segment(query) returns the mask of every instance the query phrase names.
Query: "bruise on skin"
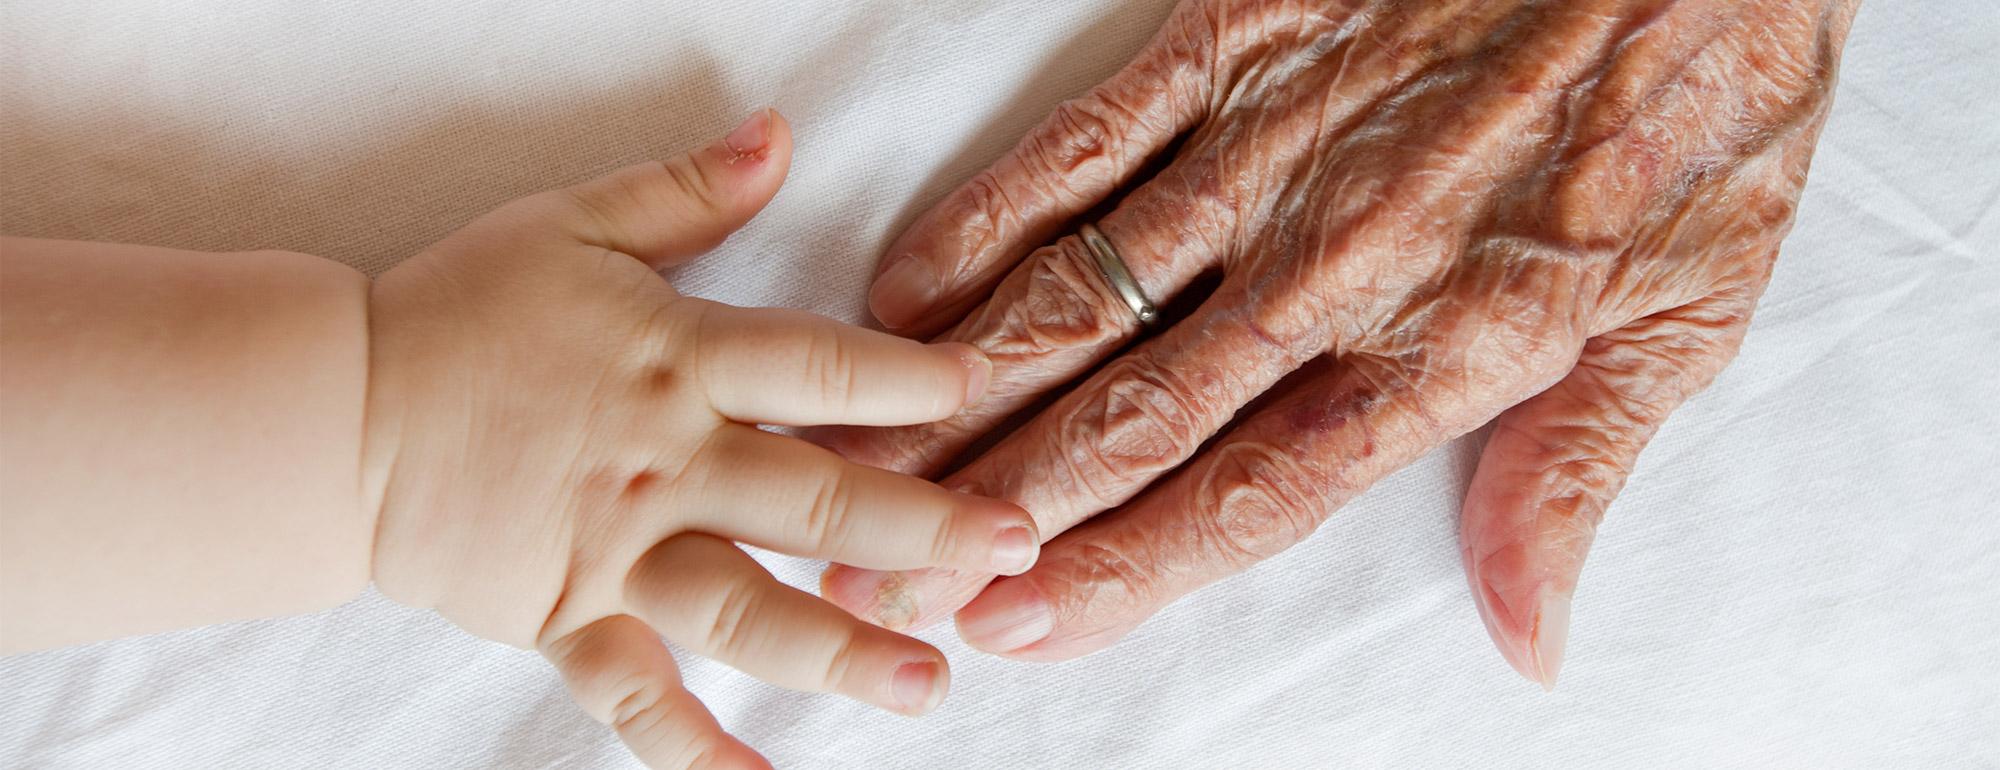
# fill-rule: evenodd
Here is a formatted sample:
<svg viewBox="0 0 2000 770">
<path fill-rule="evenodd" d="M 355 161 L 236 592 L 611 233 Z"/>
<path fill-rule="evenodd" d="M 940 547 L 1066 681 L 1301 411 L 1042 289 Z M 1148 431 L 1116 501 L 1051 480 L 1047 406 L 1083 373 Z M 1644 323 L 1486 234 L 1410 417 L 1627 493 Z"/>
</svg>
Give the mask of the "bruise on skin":
<svg viewBox="0 0 2000 770">
<path fill-rule="evenodd" d="M 1344 427 L 1353 419 L 1376 409 L 1384 400 L 1382 392 L 1372 386 L 1364 383 L 1355 385 L 1351 390 L 1324 401 L 1303 403 L 1293 407 L 1290 417 L 1290 425 L 1299 432 L 1308 432 L 1316 434 L 1327 434 Z M 1365 454 L 1373 454 L 1373 441 L 1371 435 L 1366 442 Z"/>
</svg>

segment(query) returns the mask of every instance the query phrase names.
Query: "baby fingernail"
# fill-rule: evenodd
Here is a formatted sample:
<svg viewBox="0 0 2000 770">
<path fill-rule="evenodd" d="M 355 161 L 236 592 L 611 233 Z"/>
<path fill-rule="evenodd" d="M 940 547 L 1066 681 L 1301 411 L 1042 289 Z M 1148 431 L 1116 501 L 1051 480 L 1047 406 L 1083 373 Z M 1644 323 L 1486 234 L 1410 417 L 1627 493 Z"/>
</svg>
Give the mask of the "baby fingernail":
<svg viewBox="0 0 2000 770">
<path fill-rule="evenodd" d="M 1012 575 L 1024 572 L 1032 566 L 1038 554 L 1038 550 L 1033 533 L 1025 526 L 1014 526 L 1001 531 L 995 537 L 991 554 L 991 569 L 1002 574 Z"/>
<path fill-rule="evenodd" d="M 734 155 L 731 162 L 748 158 L 759 157 L 769 142 L 772 110 L 764 108 L 756 111 L 724 138 L 723 143 Z"/>
<path fill-rule="evenodd" d="M 1047 600 L 1026 579 L 1000 580 L 959 612 L 958 621 L 961 637 L 973 647 L 996 654 L 1010 652 L 1043 640 L 1054 630 L 1054 618 Z"/>
<path fill-rule="evenodd" d="M 943 694 L 940 684 L 939 667 L 935 662 L 905 663 L 894 672 L 892 679 L 892 693 L 904 712 L 914 715 L 923 714 L 933 709 L 942 698 Z"/>
<path fill-rule="evenodd" d="M 992 364 L 989 358 L 981 351 L 973 346 L 961 344 L 962 349 L 959 354 L 960 363 L 968 369 L 968 376 L 966 384 L 964 406 L 970 406 L 978 402 L 983 396 L 991 380 Z"/>
<path fill-rule="evenodd" d="M 896 328 L 911 325 L 935 301 L 940 289 L 935 271 L 915 255 L 902 257 L 880 276 L 870 289 L 869 304 L 871 312 L 887 327 Z"/>
</svg>

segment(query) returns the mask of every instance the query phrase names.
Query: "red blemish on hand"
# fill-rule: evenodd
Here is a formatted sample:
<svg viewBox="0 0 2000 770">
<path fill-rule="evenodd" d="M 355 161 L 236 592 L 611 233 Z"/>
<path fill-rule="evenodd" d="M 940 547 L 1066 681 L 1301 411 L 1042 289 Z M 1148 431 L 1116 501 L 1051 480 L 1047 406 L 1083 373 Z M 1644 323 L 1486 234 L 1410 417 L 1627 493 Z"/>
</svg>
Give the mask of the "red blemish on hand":
<svg viewBox="0 0 2000 770">
<path fill-rule="evenodd" d="M 1291 412 L 1291 425 L 1296 430 L 1324 434 L 1342 428 L 1354 417 L 1373 409 L 1380 399 L 1380 393 L 1364 384 L 1343 395 L 1326 402 L 1302 404 Z M 1365 451 L 1372 453 L 1372 436 Z"/>
<path fill-rule="evenodd" d="M 760 162 L 769 156 L 768 148 L 760 147 L 755 149 L 744 151 L 732 150 L 731 155 L 725 160 L 725 164 L 734 165 L 740 162 Z"/>
<path fill-rule="evenodd" d="M 1276 350 L 1284 350 L 1288 348 L 1280 342 L 1259 324 L 1254 321 L 1250 321 L 1243 324 L 1258 340 Z"/>
</svg>

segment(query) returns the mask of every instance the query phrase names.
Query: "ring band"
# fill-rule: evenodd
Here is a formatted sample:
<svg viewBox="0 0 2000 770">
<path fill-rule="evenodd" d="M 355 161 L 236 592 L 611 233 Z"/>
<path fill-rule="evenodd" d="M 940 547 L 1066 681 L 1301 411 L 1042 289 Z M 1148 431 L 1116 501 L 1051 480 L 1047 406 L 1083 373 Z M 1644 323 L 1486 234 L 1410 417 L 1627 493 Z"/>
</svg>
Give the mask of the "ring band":
<svg viewBox="0 0 2000 770">
<path fill-rule="evenodd" d="M 1078 234 L 1093 257 L 1099 273 L 1128 306 L 1143 325 L 1152 325 L 1158 318 L 1157 309 L 1146 297 L 1124 262 L 1105 235 L 1093 224 L 1086 223 L 1079 228 Z"/>
</svg>

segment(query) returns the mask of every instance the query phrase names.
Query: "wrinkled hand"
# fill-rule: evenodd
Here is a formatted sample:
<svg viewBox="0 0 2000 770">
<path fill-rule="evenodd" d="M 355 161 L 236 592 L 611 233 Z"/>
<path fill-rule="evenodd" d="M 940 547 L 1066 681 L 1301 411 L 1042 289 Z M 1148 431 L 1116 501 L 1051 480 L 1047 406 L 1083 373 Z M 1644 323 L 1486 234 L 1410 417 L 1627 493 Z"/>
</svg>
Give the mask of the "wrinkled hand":
<svg viewBox="0 0 2000 770">
<path fill-rule="evenodd" d="M 921 625 L 959 608 L 960 633 L 975 647 L 1021 658 L 1062 660 L 1106 646 L 1175 597 L 1292 546 L 1354 495 L 1430 449 L 1498 418 L 1462 510 L 1463 561 L 1486 626 L 1509 661 L 1531 680 L 1554 683 L 1576 579 L 1597 523 L 1649 437 L 1676 406 L 1708 383 L 1736 350 L 1798 201 L 1856 0 L 1273 1 L 1185 0 L 1153 42 L 1122 73 L 1059 109 L 1011 152 L 929 211 L 892 247 L 870 296 L 873 313 L 894 330 L 977 344 L 996 364 L 989 398 L 951 421 L 914 428 L 830 430 L 816 438 L 862 462 L 925 474 L 942 471 L 978 437 L 1110 359 L 945 481 L 946 486 L 1011 500 L 1032 511 L 1049 542 L 1036 569 L 1013 579 L 937 570 L 886 574 L 836 566 L 824 587 L 840 604 L 894 628 Z M 1092 211 L 1150 298 L 1193 310 L 1126 353 L 1138 327 L 1074 236 L 1053 239 Z M 1183 296 L 1204 274 L 1220 274 L 1212 295 Z"/>
</svg>

